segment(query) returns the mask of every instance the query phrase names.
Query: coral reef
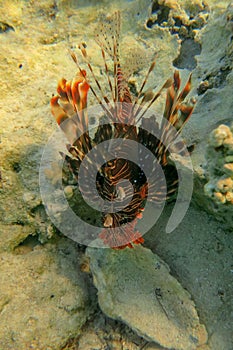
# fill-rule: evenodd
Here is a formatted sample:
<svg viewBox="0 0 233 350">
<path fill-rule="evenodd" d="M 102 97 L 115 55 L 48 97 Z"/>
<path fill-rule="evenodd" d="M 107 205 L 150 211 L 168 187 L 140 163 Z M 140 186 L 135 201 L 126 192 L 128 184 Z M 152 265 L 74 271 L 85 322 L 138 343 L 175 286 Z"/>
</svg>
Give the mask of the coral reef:
<svg viewBox="0 0 233 350">
<path fill-rule="evenodd" d="M 196 56 L 197 66 L 193 73 L 193 84 L 197 89 L 198 98 L 196 107 L 194 112 L 194 116 L 186 128 L 188 138 L 198 144 L 198 153 L 203 155 L 204 144 L 206 141 L 206 135 L 210 133 L 214 128 L 221 123 L 226 124 L 232 122 L 232 114 L 233 104 L 232 95 L 233 75 L 232 70 L 233 66 L 232 53 L 233 55 L 232 34 L 232 12 L 233 6 L 231 3 L 226 9 L 217 16 L 211 15 L 206 26 L 201 31 L 197 32 L 198 39 L 202 48 L 200 55 Z"/>
<path fill-rule="evenodd" d="M 202 28 L 207 22 L 210 10 L 207 2 L 203 1 L 196 0 L 191 2 L 189 1 L 163 0 L 153 0 L 151 7 L 151 16 L 147 21 L 146 26 L 150 28 L 156 25 L 169 28 L 172 34 L 179 34 L 180 38 L 195 37 L 195 30 Z"/>
<path fill-rule="evenodd" d="M 207 23 L 210 11 L 208 4 L 206 2 L 197 0 L 191 2 L 189 1 L 181 1 L 153 0 L 151 7 L 151 14 L 146 23 L 146 28 L 152 28 L 155 26 L 162 28 L 167 28 L 172 35 L 176 34 L 176 36 L 180 43 L 180 50 L 178 56 L 173 61 L 173 65 L 178 68 L 185 68 L 191 70 L 195 68 L 197 64 L 195 56 L 201 54 L 201 45 L 196 34 L 197 34 L 199 30 L 203 28 Z"/>
<path fill-rule="evenodd" d="M 233 124 L 230 128 L 226 125 L 221 124 L 220 126 L 212 131 L 210 135 L 209 140 L 207 151 L 207 156 L 206 175 L 209 181 L 204 188 L 206 194 L 211 198 L 218 204 L 233 205 L 233 132 Z"/>
</svg>

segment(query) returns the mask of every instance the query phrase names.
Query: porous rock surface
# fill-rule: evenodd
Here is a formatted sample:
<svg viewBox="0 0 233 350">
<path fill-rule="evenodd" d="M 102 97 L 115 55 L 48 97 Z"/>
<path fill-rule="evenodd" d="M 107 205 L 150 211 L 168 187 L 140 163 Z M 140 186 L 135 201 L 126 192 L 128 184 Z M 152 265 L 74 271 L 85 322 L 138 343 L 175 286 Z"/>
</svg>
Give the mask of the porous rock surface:
<svg viewBox="0 0 233 350">
<path fill-rule="evenodd" d="M 141 246 L 138 246 L 134 249 L 114 250 L 108 249 L 88 248 L 87 254 L 90 258 L 90 264 L 95 286 L 97 287 L 99 304 L 103 312 L 110 317 L 123 321 L 139 334 L 149 341 L 153 341 L 168 349 L 187 350 L 196 349 L 198 345 L 203 345 L 207 340 L 207 334 L 204 326 L 200 324 L 198 316 L 193 302 L 188 292 L 184 290 L 175 278 L 170 275 L 168 266 L 156 255 L 149 250 Z"/>
<path fill-rule="evenodd" d="M 226 125 L 221 125 L 213 131 L 210 135 L 207 150 L 207 158 L 206 171 L 209 182 L 205 186 L 205 190 L 206 194 L 212 198 L 216 203 L 221 204 L 225 204 L 232 208 L 233 200 L 233 135 L 232 133 L 233 129 L 233 125 L 231 128 Z"/>
<path fill-rule="evenodd" d="M 233 102 L 232 97 L 233 75 L 232 69 L 233 65 L 232 54 L 233 56 L 232 35 L 232 19 L 233 3 L 218 17 L 212 15 L 207 26 L 203 29 L 202 34 L 197 33 L 202 46 L 202 50 L 200 55 L 196 56 L 197 62 L 197 67 L 193 73 L 193 82 L 197 87 L 197 104 L 194 113 L 187 126 L 189 139 L 197 144 L 197 148 L 194 154 L 199 154 L 199 162 L 205 154 L 203 145 L 206 144 L 208 134 L 218 125 L 222 123 L 232 123 L 232 112 Z"/>
<path fill-rule="evenodd" d="M 75 337 L 80 334 L 80 329 L 86 321 L 92 310 L 87 282 L 82 274 L 78 269 L 78 258 L 74 247 L 67 241 L 63 239 L 58 244 L 48 244 L 45 246 L 38 245 L 33 248 L 28 245 L 22 245 L 12 254 L 7 252 L 0 254 L 0 284 L 1 288 L 0 293 L 0 315 L 1 319 L 0 336 L 0 349 L 25 349 L 56 350 L 66 345 L 68 339 Z"/>
</svg>

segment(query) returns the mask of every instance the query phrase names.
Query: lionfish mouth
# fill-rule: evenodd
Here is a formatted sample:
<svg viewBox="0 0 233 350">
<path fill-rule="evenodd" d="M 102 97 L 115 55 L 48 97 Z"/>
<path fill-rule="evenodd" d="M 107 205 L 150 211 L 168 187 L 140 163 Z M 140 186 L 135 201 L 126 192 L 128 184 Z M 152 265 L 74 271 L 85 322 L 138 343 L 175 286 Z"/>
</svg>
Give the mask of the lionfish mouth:
<svg viewBox="0 0 233 350">
<path fill-rule="evenodd" d="M 152 62 L 135 98 L 130 91 L 127 75 L 123 72 L 119 47 L 120 33 L 120 13 L 116 12 L 110 21 L 103 22 L 96 37 L 102 55 L 105 74 L 111 97 L 107 96 L 99 82 L 92 67 L 85 47 L 80 45 L 81 54 L 88 68 L 93 84 L 89 82 L 88 74 L 79 64 L 77 56 L 72 52 L 71 56 L 76 64 L 78 71 L 73 80 L 69 82 L 64 79 L 58 82 L 57 93 L 51 100 L 52 113 L 62 130 L 69 136 L 69 125 L 71 125 L 72 131 L 75 136 L 67 148 L 70 155 L 63 155 L 64 159 L 73 175 L 78 180 L 82 171 L 82 185 L 78 182 L 79 190 L 94 203 L 99 207 L 102 214 L 102 229 L 99 236 L 105 244 L 113 248 L 133 247 L 134 244 L 139 244 L 144 242 L 142 235 L 136 227 L 138 221 L 142 216 L 147 201 L 152 200 L 158 205 L 175 193 L 178 185 L 178 176 L 175 167 L 168 159 L 170 153 L 177 152 L 182 156 L 186 156 L 188 152 L 178 137 L 180 131 L 191 115 L 194 107 L 194 102 L 187 104 L 183 102 L 191 88 L 191 75 L 181 91 L 180 86 L 181 82 L 179 72 L 175 71 L 173 77 L 167 80 L 158 92 L 150 93 L 150 98 L 146 97 L 145 88 L 147 81 L 155 66 L 155 61 Z M 108 121 L 107 123 L 99 123 L 93 136 L 89 131 L 89 119 L 87 111 L 88 92 L 91 91 Z M 148 116 L 148 111 L 164 90 L 166 90 L 166 102 L 162 120 L 159 125 L 153 113 Z M 143 154 L 145 148 L 153 155 L 152 161 L 148 160 L 148 156 Z M 95 194 L 90 186 L 90 177 L 94 181 L 96 189 Z M 153 174 L 153 181 L 148 181 L 147 173 Z M 104 146 L 100 149 L 95 147 L 107 142 L 108 146 Z M 106 155 L 110 145 L 112 157 Z M 113 70 L 110 70 L 108 57 L 112 62 Z M 140 164 L 147 165 L 145 172 Z M 164 176 L 161 176 L 159 169 L 162 169 Z"/>
</svg>

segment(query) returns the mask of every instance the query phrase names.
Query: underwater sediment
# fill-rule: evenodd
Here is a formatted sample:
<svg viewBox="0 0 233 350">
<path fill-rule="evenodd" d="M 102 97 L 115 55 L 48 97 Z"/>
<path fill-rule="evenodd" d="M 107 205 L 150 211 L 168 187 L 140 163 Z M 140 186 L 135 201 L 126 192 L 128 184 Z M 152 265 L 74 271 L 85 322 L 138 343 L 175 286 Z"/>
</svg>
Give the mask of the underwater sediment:
<svg viewBox="0 0 233 350">
<path fill-rule="evenodd" d="M 138 349 L 146 342 L 119 321 L 114 321 L 101 314 L 91 276 L 82 271 L 85 258 L 83 248 L 66 238 L 59 235 L 47 216 L 40 198 L 38 178 L 41 156 L 45 145 L 56 126 L 51 116 L 49 101 L 56 88 L 58 79 L 62 76 L 72 79 L 77 69 L 70 59 L 67 48 L 77 49 L 81 41 L 86 43 L 100 82 L 104 85 L 104 79 L 101 71 L 102 61 L 95 53 L 97 48 L 93 35 L 99 16 L 116 11 L 128 12 L 123 17 L 123 44 L 126 48 L 136 46 L 140 52 L 157 51 L 156 68 L 148 84 L 153 88 L 159 87 L 178 68 L 184 80 L 192 70 L 193 94 L 198 100 L 192 117 L 183 132 L 188 146 L 195 145 L 192 157 L 195 174 L 194 199 L 183 221 L 173 233 L 166 235 L 164 227 L 170 213 L 170 206 L 166 207 L 161 218 L 153 229 L 145 236 L 146 246 L 162 258 L 170 267 L 171 273 L 190 294 L 195 303 L 199 318 L 211 335 L 205 348 L 231 350 L 233 341 L 231 332 L 232 292 L 232 208 L 230 202 L 216 203 L 215 189 L 211 190 L 211 199 L 206 195 L 204 187 L 225 175 L 231 161 L 222 162 L 228 155 L 225 145 L 218 150 L 211 142 L 211 133 L 223 123 L 229 131 L 232 120 L 232 3 L 212 1 L 134 1 L 78 3 L 74 1 L 57 1 L 25 2 L 7 1 L 0 4 L 1 14 L 0 39 L 2 48 L 0 68 L 1 72 L 1 198 L 0 246 L 1 256 L 1 316 L 0 349 L 20 348 L 57 349 L 75 347 L 83 349 L 112 347 Z M 133 89 L 137 89 L 149 66 L 144 66 L 131 81 Z M 164 97 L 155 105 L 155 111 L 160 114 L 163 109 Z M 156 349 L 157 345 L 149 343 L 146 348 Z M 211 171 L 217 165 L 218 175 Z"/>
</svg>

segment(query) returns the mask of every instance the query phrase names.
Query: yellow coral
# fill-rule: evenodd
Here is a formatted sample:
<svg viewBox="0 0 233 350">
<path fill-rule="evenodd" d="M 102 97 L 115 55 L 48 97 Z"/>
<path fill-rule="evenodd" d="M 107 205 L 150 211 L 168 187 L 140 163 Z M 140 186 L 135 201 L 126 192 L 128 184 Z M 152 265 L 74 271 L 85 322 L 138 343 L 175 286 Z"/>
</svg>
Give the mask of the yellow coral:
<svg viewBox="0 0 233 350">
<path fill-rule="evenodd" d="M 208 175 L 209 179 L 208 183 L 204 187 L 205 194 L 211 198 L 217 203 L 222 204 L 233 204 L 233 125 L 230 129 L 227 125 L 220 125 L 217 129 L 213 130 L 210 135 L 207 155 L 209 159 L 208 160 Z M 219 149 L 220 145 L 222 147 Z"/>
<path fill-rule="evenodd" d="M 217 183 L 217 189 L 221 191 L 221 193 L 225 193 L 229 191 L 232 191 L 233 187 L 233 180 L 229 177 L 230 178 L 220 179 Z"/>
<path fill-rule="evenodd" d="M 227 201 L 231 203 L 232 205 L 233 203 L 233 192 L 227 192 L 225 196 L 226 200 Z"/>
<path fill-rule="evenodd" d="M 228 164 L 224 164 L 224 168 L 227 175 L 228 173 L 232 178 L 233 176 L 233 163 L 226 163 Z"/>
<path fill-rule="evenodd" d="M 222 193 L 218 192 L 214 192 L 214 197 L 217 203 L 218 202 L 222 204 L 224 204 L 226 202 L 226 198 L 225 197 Z"/>
<path fill-rule="evenodd" d="M 211 132 L 209 142 L 211 146 L 218 147 L 222 145 L 226 138 L 227 139 L 232 139 L 232 134 L 230 128 L 227 126 L 222 124 L 216 129 Z"/>
</svg>

